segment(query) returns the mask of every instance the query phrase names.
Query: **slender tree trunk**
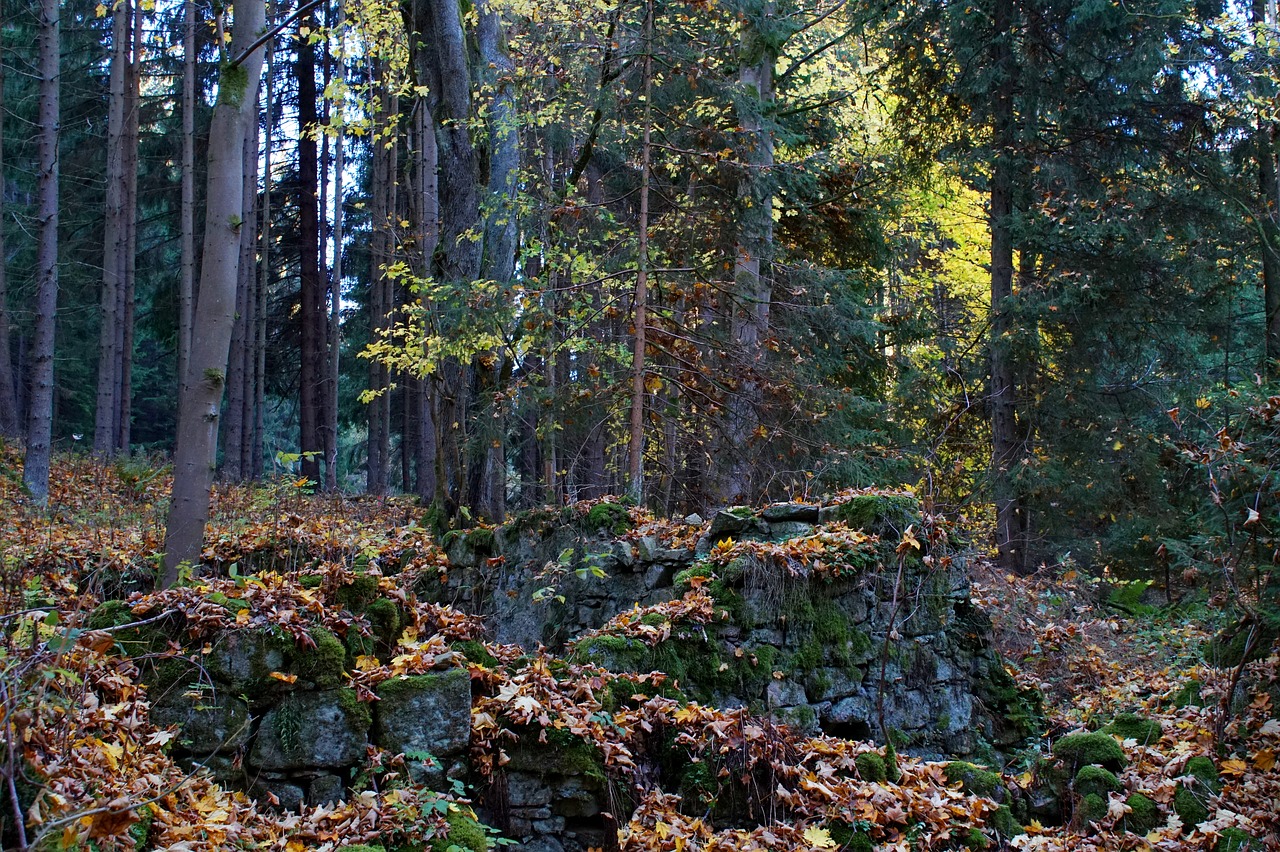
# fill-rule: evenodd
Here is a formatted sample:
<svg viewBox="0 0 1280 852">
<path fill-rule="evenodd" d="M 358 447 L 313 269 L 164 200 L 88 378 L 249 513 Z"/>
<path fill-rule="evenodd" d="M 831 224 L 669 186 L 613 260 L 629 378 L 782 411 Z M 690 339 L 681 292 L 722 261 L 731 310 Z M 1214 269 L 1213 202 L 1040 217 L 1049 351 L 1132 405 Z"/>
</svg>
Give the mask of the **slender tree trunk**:
<svg viewBox="0 0 1280 852">
<path fill-rule="evenodd" d="M 267 329 L 267 311 L 271 280 L 270 248 L 272 244 L 271 229 L 272 160 L 274 127 L 274 41 L 266 46 L 266 92 L 263 125 L 263 180 L 262 207 L 259 251 L 261 267 L 257 298 L 256 320 L 257 324 L 256 347 L 254 417 L 251 475 L 254 479 L 261 479 L 264 470 L 266 359 Z"/>
<path fill-rule="evenodd" d="M 397 207 L 395 186 L 398 169 L 397 144 L 380 142 L 374 145 L 373 164 L 372 206 L 373 232 L 371 244 L 373 263 L 370 306 L 371 329 L 375 338 L 388 326 L 393 306 L 391 283 L 384 270 L 393 260 L 395 241 L 392 221 Z M 388 367 L 375 358 L 370 364 L 370 387 L 382 392 L 369 405 L 367 491 L 377 495 L 385 494 L 389 486 L 390 474 L 390 404 Z M 376 121 L 386 126 L 393 126 L 398 112 L 398 99 L 392 94 L 383 92 Z"/>
<path fill-rule="evenodd" d="M 125 162 L 125 224 L 126 230 L 123 286 L 120 315 L 117 319 L 120 332 L 115 450 L 126 454 L 130 452 L 132 408 L 132 361 L 134 345 L 137 248 L 139 221 L 138 188 L 143 31 L 144 21 L 142 3 L 134 2 L 132 32 L 132 61 L 129 71 L 126 99 Z"/>
<path fill-rule="evenodd" d="M 1266 346 L 1267 374 L 1273 378 L 1280 377 L 1280 176 L 1276 161 L 1280 153 L 1280 121 L 1264 116 L 1259 116 L 1256 139 L 1261 215 L 1259 219 L 1261 236 L 1260 247 L 1263 287 L 1266 316 Z M 1277 5 L 1275 0 L 1251 0 L 1251 21 L 1257 32 L 1262 33 L 1269 27 L 1273 36 L 1277 26 Z M 1272 102 L 1276 93 L 1272 92 Z"/>
<path fill-rule="evenodd" d="M 223 480 L 240 483 L 248 475 L 244 463 L 246 445 L 251 443 L 252 406 L 248 403 L 253 397 L 254 365 L 256 358 L 253 345 L 256 332 L 252 307 L 256 297 L 256 228 L 242 227 L 240 234 L 240 254 L 234 323 L 230 345 L 227 388 L 226 421 L 223 431 L 224 452 L 221 473 Z M 258 143 L 255 121 L 246 138 L 244 149 L 243 205 L 246 223 L 256 221 L 256 167 Z"/>
<path fill-rule="evenodd" d="M 1001 71 L 993 102 L 993 158 L 990 197 L 991 263 L 990 399 L 992 434 L 992 490 L 996 512 L 996 544 L 1000 563 L 1004 569 L 1022 572 L 1027 566 L 1025 512 L 1016 480 L 1018 463 L 1022 455 L 1017 418 L 1016 364 L 1010 345 L 1014 329 L 1012 311 L 1014 260 L 1012 234 L 1015 127 L 1013 100 L 1015 83 L 1012 44 L 1013 0 L 997 0 L 993 19 L 995 38 L 991 47 L 992 65 Z"/>
<path fill-rule="evenodd" d="M 195 0 L 185 0 L 184 7 L 182 123 L 182 156 L 180 220 L 181 266 L 179 290 L 178 341 L 178 375 L 180 384 L 187 371 L 191 345 L 192 329 L 191 325 L 195 290 L 195 154 L 195 131 L 196 23 Z"/>
<path fill-rule="evenodd" d="M 36 262 L 37 297 L 33 349 L 32 388 L 30 399 L 23 482 L 33 501 L 42 506 L 47 505 L 48 495 L 53 414 L 54 352 L 58 283 L 58 159 L 60 92 L 60 5 L 57 0 L 42 0 L 39 13 L 38 54 L 39 95 L 39 125 L 37 191 L 38 244 Z"/>
<path fill-rule="evenodd" d="M 304 476 L 313 482 L 320 482 L 320 461 L 324 448 L 320 428 L 323 406 L 324 375 L 327 364 L 325 345 L 327 322 L 325 286 L 320 268 L 317 141 L 314 134 L 318 124 L 315 49 L 304 34 L 315 29 L 315 15 L 308 13 L 300 18 L 295 71 L 297 87 L 299 132 L 298 145 L 298 164 L 300 179 L 299 211 L 300 251 L 300 309 L 298 317 L 301 344 L 299 392 L 300 447 L 303 454 L 301 469 Z"/>
<path fill-rule="evenodd" d="M 420 201 L 419 234 L 421 262 L 416 273 L 424 278 L 430 274 L 431 260 L 438 247 L 439 216 L 438 155 L 433 123 L 426 100 L 420 98 L 416 111 L 419 144 L 417 149 L 419 182 L 418 193 Z M 429 377 L 421 381 L 417 403 L 419 421 L 415 491 L 424 500 L 434 499 L 440 485 L 437 480 L 438 430 L 435 415 L 435 378 Z M 425 310 L 431 310 L 424 294 L 419 296 Z"/>
<path fill-rule="evenodd" d="M 131 5 L 125 0 L 112 14 L 112 48 L 108 87 L 108 112 L 105 174 L 104 242 L 97 393 L 93 447 L 95 452 L 104 455 L 113 455 L 117 438 L 119 377 L 119 314 L 121 305 L 127 240 L 125 163 L 126 149 L 126 93 L 129 71 Z"/>
<path fill-rule="evenodd" d="M 344 249 L 344 181 L 345 157 L 344 138 L 344 93 L 335 105 L 337 128 L 334 138 L 333 203 L 332 222 L 334 247 L 329 283 L 328 356 L 325 399 L 325 490 L 337 491 L 337 464 L 339 427 L 338 412 L 338 389 L 340 373 L 341 318 Z M 340 92 L 345 92 L 346 72 L 345 27 L 345 4 L 339 0 L 337 13 L 339 41 L 336 67 Z"/>
<path fill-rule="evenodd" d="M 261 75 L 262 49 L 248 50 L 265 26 L 265 0 L 241 0 L 237 7 L 229 56 L 243 58 L 238 65 L 224 65 L 210 129 L 206 221 L 200 291 L 193 326 L 202 332 L 193 339 L 190 368 L 181 388 L 177 441 L 174 459 L 174 484 L 166 532 L 166 548 L 162 586 L 169 587 L 178 579 L 180 563 L 199 561 L 210 501 L 221 399 L 224 389 L 240 257 L 240 230 L 244 225 L 243 175 L 245 167 L 243 148 L 251 121 L 256 121 L 258 84 Z"/>
<path fill-rule="evenodd" d="M 739 125 L 745 148 L 742 156 L 744 169 L 738 183 L 739 218 L 729 330 L 734 384 L 726 401 L 725 435 L 727 439 L 724 456 L 718 462 L 719 474 L 714 474 L 716 499 L 721 502 L 748 502 L 757 498 L 757 455 L 751 447 L 759 438 L 760 414 L 763 402 L 759 376 L 765 352 L 764 342 L 768 335 L 771 300 L 771 275 L 769 267 L 773 245 L 773 187 L 774 141 L 766 120 L 774 99 L 773 74 L 778 48 L 769 43 L 762 32 L 772 15 L 773 3 L 767 2 L 760 11 L 766 20 L 752 23 L 744 30 L 739 81 L 743 91 L 739 105 Z"/>
<path fill-rule="evenodd" d="M 654 10 L 652 0 L 646 0 L 643 30 L 643 68 L 644 110 L 642 123 L 641 172 L 639 208 L 637 270 L 634 300 L 634 321 L 632 379 L 628 465 L 628 494 L 638 505 L 644 502 L 643 474 L 645 373 L 649 260 L 649 200 L 651 171 L 652 93 L 652 35 Z"/>
<path fill-rule="evenodd" d="M 4 234 L 4 155 L 3 151 L 5 106 L 4 97 L 5 75 L 5 58 L 0 51 L 0 438 L 17 438 L 21 433 L 21 427 L 13 366 L 11 359 L 7 297 L 7 268 Z"/>
</svg>

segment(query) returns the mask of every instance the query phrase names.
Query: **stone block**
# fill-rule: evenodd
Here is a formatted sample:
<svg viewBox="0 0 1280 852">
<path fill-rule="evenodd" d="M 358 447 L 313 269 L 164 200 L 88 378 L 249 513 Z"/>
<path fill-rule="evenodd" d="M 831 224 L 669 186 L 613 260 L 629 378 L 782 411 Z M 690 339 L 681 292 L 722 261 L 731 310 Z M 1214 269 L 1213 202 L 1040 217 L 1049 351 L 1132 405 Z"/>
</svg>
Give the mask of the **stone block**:
<svg viewBox="0 0 1280 852">
<path fill-rule="evenodd" d="M 368 707 L 360 702 L 352 690 L 333 690 L 324 692 L 302 692 L 289 695 L 263 717 L 250 756 L 250 764 L 264 770 L 282 770 L 308 768 L 343 768 L 352 766 L 364 760 L 371 717 Z"/>
<path fill-rule="evenodd" d="M 454 668 L 446 671 L 386 681 L 378 687 L 374 739 L 375 743 L 393 753 L 428 754 L 438 758 L 454 755 L 465 751 L 470 741 L 471 725 L 471 695 L 469 674 L 464 668 Z"/>
<path fill-rule="evenodd" d="M 307 803 L 311 805 L 332 805 L 345 800 L 346 794 L 345 785 L 341 777 L 331 774 L 323 774 L 313 778 L 308 786 L 307 797 Z"/>
<path fill-rule="evenodd" d="M 819 520 L 820 508 L 816 505 L 796 502 L 775 503 L 762 510 L 761 516 L 771 524 L 790 522 L 795 522 L 807 524 L 816 524 Z"/>
<path fill-rule="evenodd" d="M 158 700 L 152 708 L 151 721 L 160 728 L 176 725 L 181 729 L 177 742 L 182 749 L 199 755 L 233 751 L 248 741 L 250 735 L 249 708 L 246 702 L 230 695 L 224 690 L 202 690 L 180 691 L 175 688 Z"/>
</svg>

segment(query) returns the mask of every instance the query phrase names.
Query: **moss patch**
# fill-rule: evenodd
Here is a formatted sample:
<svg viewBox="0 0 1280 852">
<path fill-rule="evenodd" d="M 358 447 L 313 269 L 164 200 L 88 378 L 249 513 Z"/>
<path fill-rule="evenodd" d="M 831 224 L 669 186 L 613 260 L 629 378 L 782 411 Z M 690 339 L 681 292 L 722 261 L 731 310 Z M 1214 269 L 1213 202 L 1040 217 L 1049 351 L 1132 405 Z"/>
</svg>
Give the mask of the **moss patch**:
<svg viewBox="0 0 1280 852">
<path fill-rule="evenodd" d="M 1202 784 L 1216 794 L 1220 789 L 1219 772 L 1210 757 L 1198 756 L 1190 759 L 1185 766 L 1184 774 L 1193 776 Z"/>
<path fill-rule="evenodd" d="M 484 644 L 477 640 L 462 640 L 452 644 L 453 648 L 461 653 L 470 662 L 490 668 L 497 666 L 498 662 L 497 658 L 490 654 Z"/>
<path fill-rule="evenodd" d="M 1052 751 L 1053 755 L 1063 761 L 1071 772 L 1091 764 L 1096 764 L 1115 771 L 1122 769 L 1127 765 L 1127 760 L 1121 747 L 1111 736 L 1101 733 L 1083 733 L 1066 736 L 1056 742 Z"/>
<path fill-rule="evenodd" d="M 865 752 L 856 756 L 855 765 L 861 779 L 869 782 L 882 783 L 887 780 L 886 764 L 881 756 L 873 752 Z"/>
<path fill-rule="evenodd" d="M 300 678 L 313 682 L 318 688 L 325 689 L 336 687 L 342 682 L 347 649 L 335 635 L 326 629 L 319 627 L 310 629 L 309 634 L 315 643 L 315 647 L 304 649 L 300 647 L 295 658 L 295 668 Z"/>
<path fill-rule="evenodd" d="M 844 522 L 854 528 L 885 536 L 898 536 L 912 524 L 919 524 L 921 519 L 919 503 L 914 497 L 903 495 L 866 494 L 856 496 L 846 502 L 832 508 L 830 514 L 833 519 Z"/>
<path fill-rule="evenodd" d="M 1100 766 L 1094 765 L 1086 765 L 1080 769 L 1075 778 L 1074 788 L 1077 793 L 1083 796 L 1096 795 L 1105 800 L 1110 792 L 1117 792 L 1122 789 L 1122 785 L 1118 778 L 1110 771 Z"/>
<path fill-rule="evenodd" d="M 1199 796 L 1183 785 L 1179 785 L 1174 795 L 1173 804 L 1174 809 L 1185 827 L 1190 829 L 1207 820 L 1210 815 L 1209 809 Z"/>
<path fill-rule="evenodd" d="M 616 535 L 623 535 L 632 527 L 628 509 L 620 504 L 608 502 L 601 502 L 591 507 L 586 516 L 584 523 L 587 530 L 595 532 L 604 530 Z"/>
<path fill-rule="evenodd" d="M 970 794 L 991 798 L 1001 794 L 997 791 L 1003 791 L 1002 779 L 999 774 L 974 764 L 962 761 L 954 761 L 944 766 L 944 773 L 949 784 L 960 784 L 963 791 Z"/>
<path fill-rule="evenodd" d="M 1162 734 L 1162 730 L 1159 723 L 1132 713 L 1123 713 L 1114 718 L 1112 723 L 1102 729 L 1103 733 L 1119 737 L 1123 740 L 1134 739 L 1141 745 L 1150 745 L 1158 742 Z"/>
<path fill-rule="evenodd" d="M 454 846 L 474 852 L 486 852 L 488 845 L 487 835 L 483 826 L 470 811 L 451 807 L 446 816 L 447 832 L 445 836 L 431 839 L 429 849 L 433 852 L 445 852 Z"/>
<path fill-rule="evenodd" d="M 827 825 L 830 836 L 843 852 L 873 852 L 875 846 L 869 835 L 865 832 L 845 822 L 837 820 L 832 822 Z"/>
<path fill-rule="evenodd" d="M 372 724 L 372 713 L 368 704 L 359 700 L 358 693 L 351 689 L 343 689 L 338 691 L 338 700 L 339 706 L 351 723 L 352 729 L 368 729 Z"/>
<path fill-rule="evenodd" d="M 1246 850 L 1260 850 L 1261 846 L 1252 836 L 1240 829 L 1233 827 L 1225 829 L 1221 832 L 1214 847 L 1214 852 L 1246 852 Z"/>
<path fill-rule="evenodd" d="M 1156 803 L 1148 797 L 1140 793 L 1134 793 L 1125 800 L 1131 810 L 1123 819 L 1121 824 L 1125 830 L 1135 834 L 1144 835 L 1164 822 L 1163 818 Z"/>
<path fill-rule="evenodd" d="M 339 604 L 353 612 L 362 611 L 379 596 L 379 577 L 368 574 L 359 574 L 349 583 L 337 589 L 334 594 L 334 598 Z"/>
<path fill-rule="evenodd" d="M 1078 820 L 1083 824 L 1100 821 L 1108 815 L 1108 799 L 1093 793 L 1084 796 L 1081 800 L 1076 813 Z"/>
<path fill-rule="evenodd" d="M 1025 834 L 1025 828 L 1015 817 L 1011 808 L 1007 805 L 1000 805 L 991 815 L 988 821 L 988 825 L 997 832 L 1000 837 L 1007 839 Z"/>
</svg>

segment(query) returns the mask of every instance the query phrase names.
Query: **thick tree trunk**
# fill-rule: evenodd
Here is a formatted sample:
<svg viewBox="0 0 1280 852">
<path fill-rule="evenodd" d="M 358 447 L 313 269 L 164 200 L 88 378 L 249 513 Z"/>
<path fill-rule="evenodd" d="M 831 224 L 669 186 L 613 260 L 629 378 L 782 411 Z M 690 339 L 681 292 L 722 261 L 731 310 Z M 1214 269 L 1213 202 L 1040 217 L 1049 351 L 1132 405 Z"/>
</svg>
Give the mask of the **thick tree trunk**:
<svg viewBox="0 0 1280 852">
<path fill-rule="evenodd" d="M 180 384 L 188 369 L 192 330 L 191 326 L 195 291 L 195 127 L 196 27 L 195 0 L 185 0 L 184 9 L 182 122 L 182 160 L 180 221 L 181 267 L 179 287 L 178 342 L 178 374 Z"/>
<path fill-rule="evenodd" d="M 1256 140 L 1261 214 L 1259 219 L 1261 266 L 1266 318 L 1266 346 L 1267 374 L 1273 378 L 1280 377 L 1280 174 L 1277 166 L 1280 155 L 1280 122 L 1262 115 L 1258 121 Z M 1252 0 L 1251 9 L 1252 24 L 1260 33 L 1269 27 L 1274 35 L 1278 16 L 1276 0 Z"/>
<path fill-rule="evenodd" d="M 221 474 L 229 482 L 242 482 L 252 470 L 246 465 L 247 449 L 252 443 L 255 349 L 254 345 L 256 334 L 255 311 L 257 275 L 256 262 L 256 228 L 246 226 L 241 229 L 241 251 L 237 285 L 235 317 L 230 345 L 227 389 L 226 422 L 223 432 L 224 453 Z M 245 164 L 243 183 L 243 202 L 246 223 L 256 222 L 257 168 L 258 135 L 255 121 L 247 136 L 244 147 Z"/>
<path fill-rule="evenodd" d="M 251 122 L 256 120 L 258 87 L 262 62 L 262 49 L 248 50 L 265 25 L 265 0 L 244 0 L 237 5 L 230 55 L 240 60 L 240 64 L 224 66 L 210 129 L 206 221 L 200 291 L 193 325 L 202 332 L 192 340 L 191 365 L 181 389 L 172 499 L 167 523 L 163 586 L 170 586 L 178 579 L 180 563 L 199 561 L 210 501 L 221 399 L 224 389 L 240 259 L 240 229 L 245 225 L 243 200 L 244 145 Z"/>
<path fill-rule="evenodd" d="M 99 352 L 93 449 L 97 454 L 110 455 L 114 453 L 117 437 L 119 377 L 119 320 L 125 274 L 127 231 L 125 217 L 126 195 L 125 167 L 126 145 L 126 91 L 129 73 L 131 7 L 127 0 L 112 13 L 112 48 L 108 87 L 108 110 L 105 171 L 104 245 L 103 249 Z"/>
<path fill-rule="evenodd" d="M 0 438 L 18 438 L 22 430 L 20 419 L 14 372 L 11 357 L 7 295 L 7 268 L 4 235 L 4 193 L 0 190 Z M 5 57 L 0 53 L 0 187 L 4 184 L 4 155 L 3 151 L 5 106 L 4 99 L 5 71 Z"/>
<path fill-rule="evenodd" d="M 138 189 L 143 30 L 144 21 L 142 3 L 136 2 L 133 9 L 132 34 L 132 60 L 129 71 L 125 108 L 125 223 L 126 229 L 124 275 L 120 312 L 117 320 L 119 327 L 117 407 L 114 451 L 129 454 L 131 441 L 132 397 L 132 358 L 134 349 L 136 274 L 139 214 Z"/>
<path fill-rule="evenodd" d="M 303 475 L 314 483 L 320 482 L 320 463 L 324 448 L 320 427 L 324 410 L 323 397 L 327 363 L 326 343 L 327 317 L 324 280 L 320 266 L 320 239 L 318 193 L 318 152 L 314 132 L 318 124 L 317 105 L 315 48 L 304 34 L 315 30 L 315 18 L 311 12 L 300 17 L 295 72 L 297 87 L 299 132 L 298 145 L 299 189 L 298 208 L 300 240 L 300 308 L 298 318 L 301 340 L 299 393 L 300 446 L 302 453 L 301 468 Z"/>
<path fill-rule="evenodd" d="M 339 100 L 335 105 L 337 112 L 337 128 L 334 140 L 334 179 L 332 223 L 334 247 L 329 282 L 328 357 L 326 379 L 324 424 L 325 444 L 325 490 L 333 492 L 338 488 L 337 464 L 339 428 L 338 409 L 338 388 L 340 373 L 341 310 L 344 252 L 344 179 L 345 159 L 343 102 Z M 337 61 L 337 71 L 340 91 L 345 90 L 346 70 L 345 31 L 345 5 L 339 0 L 337 14 L 338 18 L 339 46 Z"/>
<path fill-rule="evenodd" d="M 53 410 L 55 330 L 58 286 L 58 158 L 60 91 L 60 5 L 57 0 L 41 0 L 38 37 L 39 117 L 37 192 L 38 244 L 36 262 L 37 291 L 32 374 L 23 481 L 33 501 L 42 506 L 47 505 L 49 480 Z"/>
<path fill-rule="evenodd" d="M 271 198 L 273 185 L 272 164 L 274 133 L 274 41 L 266 46 L 265 67 L 266 88 L 262 134 L 263 188 L 261 206 L 259 253 L 260 269 L 255 316 L 256 330 L 254 381 L 254 422 L 250 449 L 251 463 L 245 470 L 253 479 L 260 479 L 264 473 L 265 409 L 267 326 L 267 310 L 271 281 Z"/>
<path fill-rule="evenodd" d="M 993 20 L 995 36 L 991 49 L 991 60 L 1000 73 L 993 104 L 993 156 L 990 198 L 991 261 L 990 272 L 991 325 L 990 336 L 990 402 L 992 437 L 992 491 L 996 513 L 996 543 L 999 561 L 1004 569 L 1023 572 L 1028 565 L 1026 512 L 1017 483 L 1017 468 L 1024 451 L 1019 438 L 1015 357 L 1010 348 L 1014 331 L 1012 313 L 1014 261 L 1012 234 L 1015 129 L 1013 103 L 1015 87 L 1012 44 L 1013 0 L 997 0 Z"/>
</svg>

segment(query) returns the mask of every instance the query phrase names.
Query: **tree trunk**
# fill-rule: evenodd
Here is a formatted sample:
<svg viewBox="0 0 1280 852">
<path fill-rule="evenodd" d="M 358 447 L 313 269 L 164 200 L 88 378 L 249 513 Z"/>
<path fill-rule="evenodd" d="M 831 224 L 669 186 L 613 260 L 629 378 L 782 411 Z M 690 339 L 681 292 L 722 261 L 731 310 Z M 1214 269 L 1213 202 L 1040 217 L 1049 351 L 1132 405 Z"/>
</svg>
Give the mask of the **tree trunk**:
<svg viewBox="0 0 1280 852">
<path fill-rule="evenodd" d="M 265 0 L 244 0 L 237 5 L 230 54 L 241 62 L 225 65 L 220 75 L 218 101 L 213 110 L 209 141 L 205 236 L 200 289 L 193 326 L 202 332 L 192 340 L 191 365 L 181 386 L 172 500 L 167 522 L 163 584 L 167 588 L 178 580 L 180 563 L 199 561 L 209 507 L 220 406 L 225 382 L 240 257 L 240 229 L 244 226 L 243 189 L 244 158 L 243 148 L 251 121 L 257 120 L 257 94 L 262 62 L 262 49 L 248 50 L 265 25 Z"/>
<path fill-rule="evenodd" d="M 259 252 L 261 265 L 257 296 L 254 384 L 254 422 L 251 446 L 251 463 L 248 473 L 255 479 L 262 478 L 264 465 L 267 310 L 271 281 L 270 248 L 272 244 L 271 229 L 272 160 L 274 125 L 274 40 L 266 46 L 266 91 L 262 141 L 263 183 Z"/>
<path fill-rule="evenodd" d="M 644 502 L 643 473 L 645 372 L 649 259 L 649 204 L 651 161 L 652 103 L 652 36 L 654 11 L 652 0 L 646 0 L 643 28 L 643 105 L 637 263 L 637 271 L 634 297 L 632 385 L 628 460 L 628 493 L 638 506 Z"/>
<path fill-rule="evenodd" d="M 58 281 L 58 156 L 60 93 L 59 87 L 60 43 L 59 0 L 41 0 L 38 39 L 39 123 L 37 190 L 38 245 L 36 263 L 37 296 L 33 348 L 33 363 L 23 482 L 33 501 L 40 506 L 47 506 L 53 417 L 54 357 Z"/>
<path fill-rule="evenodd" d="M 337 118 L 337 127 L 334 139 L 334 178 L 332 223 L 334 244 L 329 283 L 328 357 L 326 380 L 324 423 L 325 445 L 325 491 L 337 491 L 337 464 L 339 427 L 338 412 L 338 388 L 340 373 L 341 309 L 344 251 L 344 187 L 343 174 L 345 167 L 344 122 L 344 100 L 339 100 L 334 106 Z M 340 93 L 345 91 L 346 71 L 345 30 L 345 4 L 339 0 L 337 13 L 339 40 L 337 70 Z"/>
<path fill-rule="evenodd" d="M 109 455 L 114 454 L 118 411 L 119 315 L 124 281 L 127 232 L 125 213 L 126 89 L 128 84 L 131 6 L 127 0 L 113 11 L 111 63 L 109 73 L 105 181 L 104 241 L 97 392 L 93 446 L 95 453 Z"/>
<path fill-rule="evenodd" d="M 371 252 L 373 265 L 370 298 L 371 337 L 376 340 L 388 326 L 394 306 L 391 282 L 384 270 L 393 262 L 395 243 L 393 220 L 397 206 L 395 186 L 398 170 L 398 147 L 393 133 L 385 137 L 391 141 L 389 145 L 381 141 L 374 145 L 373 155 Z M 369 382 L 371 388 L 381 393 L 369 403 L 367 489 L 371 494 L 380 495 L 387 493 L 390 482 L 390 414 L 389 373 L 387 366 L 375 358 L 370 364 Z M 398 100 L 394 94 L 383 92 L 376 121 L 393 128 L 397 120 Z"/>
<path fill-rule="evenodd" d="M 1280 153 L 1280 121 L 1264 116 L 1259 116 L 1255 145 L 1257 152 L 1261 214 L 1259 218 L 1261 267 L 1266 317 L 1266 373 L 1272 378 L 1280 377 L 1280 176 L 1276 160 Z M 1277 25 L 1277 5 L 1275 0 L 1251 0 L 1251 22 L 1259 33 L 1270 27 L 1273 34 Z M 1274 91 L 1270 99 L 1274 103 Z"/>
<path fill-rule="evenodd" d="M 139 213 L 138 188 L 143 31 L 144 21 L 142 3 L 136 2 L 133 9 L 132 34 L 132 62 L 129 69 L 125 108 L 126 113 L 124 178 L 125 184 L 125 225 L 126 229 L 124 275 L 120 314 L 117 319 L 119 327 L 117 411 L 114 450 L 126 454 L 130 453 L 132 405 L 132 359 L 134 346 L 136 271 Z"/>
<path fill-rule="evenodd" d="M 256 228 L 246 226 L 240 229 L 240 256 L 236 297 L 235 317 L 230 345 L 227 388 L 226 423 L 223 432 L 224 449 L 221 476 L 228 482 L 242 482 L 249 475 L 245 465 L 246 447 L 252 443 L 252 409 L 255 354 L 253 343 L 255 339 L 254 305 L 256 293 Z M 246 223 L 256 222 L 256 169 L 258 142 L 255 121 L 246 138 L 244 149 L 243 205 Z"/>
<path fill-rule="evenodd" d="M 416 271 L 419 276 L 424 278 L 430 274 L 431 260 L 437 250 L 439 227 L 438 155 L 433 122 L 425 99 L 420 99 L 416 111 L 418 122 L 417 172 L 419 178 L 417 192 L 420 206 L 419 219 L 420 263 Z M 435 381 L 432 376 L 420 381 L 420 392 L 417 399 L 419 424 L 416 453 L 417 467 L 415 478 L 415 492 L 424 500 L 431 500 L 436 496 L 439 485 L 437 478 L 438 430 L 435 415 Z M 424 310 L 431 309 L 424 295 L 419 297 Z"/>
<path fill-rule="evenodd" d="M 11 356 L 9 329 L 9 316 L 7 304 L 7 268 L 4 235 L 4 193 L 0 190 L 0 438 L 18 438 L 21 433 L 15 378 Z M 0 187 L 4 186 L 4 156 L 3 152 L 5 107 L 4 98 L 5 72 L 5 58 L 0 52 Z"/>
<path fill-rule="evenodd" d="M 991 46 L 991 60 L 1000 74 L 992 106 L 993 156 L 990 198 L 991 262 L 990 400 L 992 439 L 992 491 L 996 513 L 996 542 L 999 562 L 1004 569 L 1019 572 L 1026 570 L 1026 517 L 1017 482 L 1017 467 L 1022 456 L 1017 419 L 1016 364 L 1010 347 L 1014 330 L 1012 312 L 1014 260 L 1012 234 L 1015 129 L 1013 103 L 1015 86 L 1012 44 L 1013 0 L 997 0 L 993 19 L 995 38 Z"/>
<path fill-rule="evenodd" d="M 298 20 L 297 61 L 295 67 L 297 90 L 299 133 L 298 137 L 300 264 L 300 335 L 299 408 L 301 463 L 302 474 L 313 483 L 320 482 L 320 461 L 324 448 L 320 428 L 323 410 L 323 394 L 327 363 L 326 346 L 327 315 L 324 283 L 319 258 L 318 158 L 315 131 L 318 126 L 315 49 L 304 34 L 315 30 L 314 13 L 307 13 Z"/>
<path fill-rule="evenodd" d="M 185 0 L 184 7 L 182 125 L 182 155 L 180 220 L 181 268 L 179 288 L 178 341 L 178 374 L 180 384 L 188 369 L 192 330 L 191 326 L 195 289 L 195 221 L 194 217 L 195 169 L 195 131 L 196 23 L 195 0 Z"/>
<path fill-rule="evenodd" d="M 765 120 L 774 100 L 773 76 L 778 48 L 769 43 L 763 29 L 771 24 L 773 3 L 765 3 L 760 11 L 761 19 L 751 22 L 744 31 L 739 79 L 742 90 L 738 107 L 738 121 L 743 140 L 743 171 L 738 184 L 739 220 L 729 324 L 733 385 L 728 394 L 725 410 L 725 452 L 718 462 L 721 471 L 712 474 L 717 502 L 750 502 L 758 496 L 756 457 L 751 445 L 758 440 L 762 399 L 759 375 L 769 329 L 771 298 L 771 274 L 769 266 L 773 250 L 773 190 L 774 140 Z"/>
</svg>

